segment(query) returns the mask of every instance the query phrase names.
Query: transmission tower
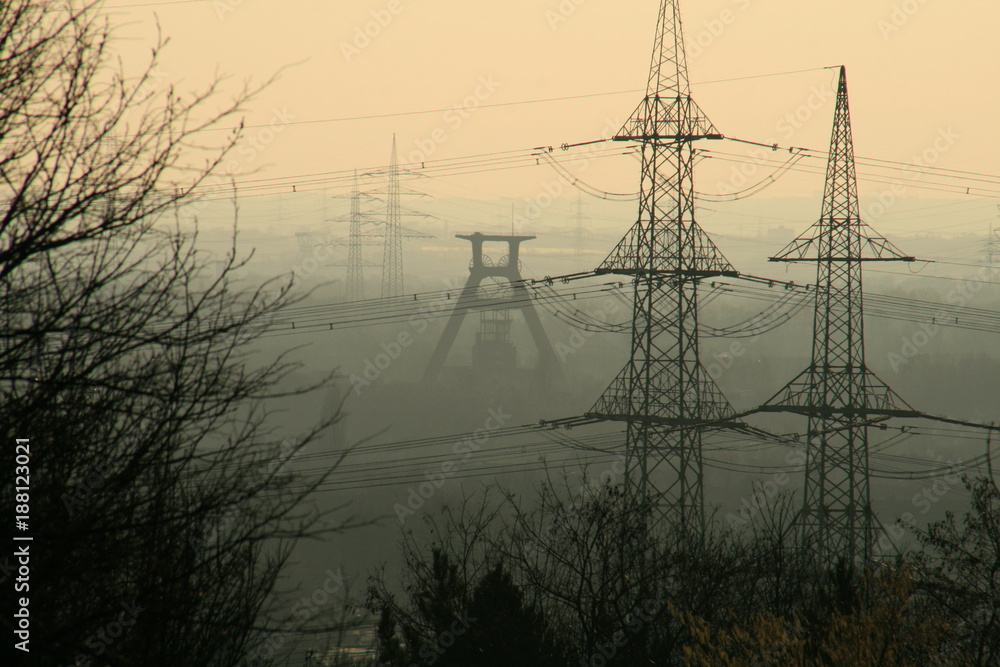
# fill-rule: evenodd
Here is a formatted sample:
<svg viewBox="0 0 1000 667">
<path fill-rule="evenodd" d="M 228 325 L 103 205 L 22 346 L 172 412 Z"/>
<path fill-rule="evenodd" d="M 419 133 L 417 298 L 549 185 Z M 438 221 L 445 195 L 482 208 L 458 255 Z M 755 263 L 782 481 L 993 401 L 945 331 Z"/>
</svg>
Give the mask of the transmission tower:
<svg viewBox="0 0 1000 667">
<path fill-rule="evenodd" d="M 991 222 L 989 227 L 987 240 L 985 246 L 986 262 L 987 266 L 991 268 L 991 273 L 996 274 L 1000 269 L 1000 229 L 994 228 Z"/>
<path fill-rule="evenodd" d="M 340 216 L 331 221 L 349 222 L 349 232 L 346 243 L 348 250 L 346 263 L 341 261 L 328 266 L 347 266 L 345 298 L 350 301 L 364 299 L 364 285 L 363 268 L 376 267 L 380 264 L 363 259 L 362 246 L 381 246 L 384 254 L 388 253 L 395 258 L 394 275 L 398 277 L 399 289 L 402 290 L 402 238 L 432 238 L 434 236 L 400 225 L 403 214 L 409 216 L 434 217 L 402 207 L 400 203 L 399 171 L 397 164 L 395 168 L 389 167 L 389 188 L 383 191 L 361 191 L 357 170 L 350 195 L 350 214 L 345 218 Z M 387 195 L 385 218 L 363 210 L 363 200 L 379 202 L 383 200 L 373 196 L 372 192 Z M 388 275 L 383 264 L 383 297 Z M 339 246 L 344 245 L 343 240 L 330 244 Z M 375 229 L 364 230 L 368 225 L 376 225 Z"/>
<path fill-rule="evenodd" d="M 347 302 L 365 299 L 364 280 L 364 267 L 378 267 L 379 264 L 363 259 L 362 246 L 383 246 L 382 232 L 366 232 L 365 227 L 374 224 L 380 225 L 379 229 L 385 228 L 381 220 L 376 220 L 374 215 L 363 210 L 362 199 L 375 200 L 372 196 L 360 190 L 357 170 L 355 171 L 353 185 L 349 196 L 350 202 L 350 212 L 346 218 L 342 216 L 327 220 L 327 222 L 348 222 L 349 232 L 346 242 L 341 240 L 329 242 L 323 245 L 338 246 L 346 245 L 348 249 L 346 262 L 342 260 L 331 262 L 325 266 L 338 267 L 346 267 L 347 271 L 344 297 Z M 312 240 L 304 252 L 312 252 Z"/>
<path fill-rule="evenodd" d="M 860 219 L 846 76 L 846 70 L 841 67 L 821 216 L 817 223 L 770 260 L 786 262 L 808 261 L 818 263 L 811 365 L 765 404 L 765 410 L 797 413 L 808 416 L 808 442 L 803 503 L 798 520 L 805 546 L 827 562 L 871 560 L 876 524 L 870 498 L 868 429 L 873 419 L 920 415 L 867 367 L 865 357 L 862 276 L 862 261 L 913 261 Z"/>
<path fill-rule="evenodd" d="M 626 422 L 626 493 L 659 507 L 668 528 L 677 527 L 680 535 L 703 528 L 702 423 L 729 418 L 734 412 L 699 361 L 698 284 L 705 278 L 738 274 L 696 222 L 693 176 L 694 141 L 723 138 L 691 97 L 678 0 L 662 0 L 645 97 L 614 140 L 639 142 L 642 161 L 638 220 L 596 272 L 630 275 L 635 289 L 630 359 L 587 416 Z"/>
<path fill-rule="evenodd" d="M 348 301 L 365 299 L 363 268 L 368 267 L 376 267 L 380 264 L 363 259 L 362 246 L 384 246 L 384 238 L 387 233 L 387 226 L 382 221 L 372 220 L 375 216 L 362 210 L 362 198 L 377 199 L 368 194 L 360 191 L 357 171 L 355 171 L 354 181 L 350 197 L 350 202 L 348 247 L 346 292 L 345 296 Z M 404 228 L 398 228 L 398 236 L 431 238 L 429 236 Z M 378 231 L 364 231 L 364 226 L 370 223 L 379 224 Z"/>
<path fill-rule="evenodd" d="M 383 259 L 381 297 L 400 296 L 403 292 L 402 237 L 400 231 L 400 210 L 399 169 L 395 134 L 393 136 L 392 150 L 389 169 L 389 173 Z"/>
<path fill-rule="evenodd" d="M 347 266 L 346 297 L 348 301 L 356 301 L 364 299 L 364 288 L 361 229 L 362 223 L 360 201 L 361 197 L 358 182 L 358 174 L 355 170 L 350 202 L 350 213 Z"/>
</svg>

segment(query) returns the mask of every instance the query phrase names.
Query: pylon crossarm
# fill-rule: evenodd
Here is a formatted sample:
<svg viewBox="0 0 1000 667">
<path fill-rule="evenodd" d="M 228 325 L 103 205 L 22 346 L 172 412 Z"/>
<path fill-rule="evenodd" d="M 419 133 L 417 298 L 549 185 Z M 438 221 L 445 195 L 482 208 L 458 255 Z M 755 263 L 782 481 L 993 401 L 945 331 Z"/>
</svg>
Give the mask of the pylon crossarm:
<svg viewBox="0 0 1000 667">
<path fill-rule="evenodd" d="M 726 429 L 744 430 L 752 428 L 743 423 L 725 419 L 709 421 L 694 419 L 650 416 L 641 416 L 622 414 L 587 412 L 583 416 L 588 419 L 603 421 L 630 422 L 637 424 L 674 427 L 675 430 L 698 428 L 707 430 Z"/>
<path fill-rule="evenodd" d="M 884 381 L 877 374 L 865 368 L 865 376 L 867 383 L 867 391 L 869 395 L 879 395 L 886 406 L 892 406 L 896 409 L 905 412 L 918 412 L 911 406 L 900 396 Z"/>
<path fill-rule="evenodd" d="M 832 408 L 819 406 L 811 407 L 792 405 L 766 405 L 758 408 L 756 412 L 765 413 L 774 413 L 778 412 L 791 413 L 818 418 L 831 418 L 838 417 L 853 418 L 860 417 L 865 419 L 875 416 L 888 418 L 895 417 L 907 418 L 920 417 L 924 413 L 914 410 L 891 410 L 860 408 Z"/>
<path fill-rule="evenodd" d="M 664 97 L 657 95 L 642 99 L 630 119 L 612 139 L 616 141 L 630 141 L 662 145 L 670 145 L 706 139 L 713 140 L 720 140 L 725 138 L 714 126 L 697 104 L 690 96 Z"/>
<path fill-rule="evenodd" d="M 918 418 L 956 425 L 966 426 L 991 431 L 1000 431 L 1000 424 L 985 424 L 946 417 L 933 415 L 926 413 L 921 413 Z"/>
<path fill-rule="evenodd" d="M 815 364 L 810 366 L 770 398 L 756 412 L 793 412 L 805 415 L 820 417 L 838 414 L 880 414 L 888 416 L 912 416 L 920 414 L 894 391 L 878 376 L 867 368 L 855 369 L 852 375 L 858 378 L 860 386 L 860 397 L 856 396 L 846 404 L 837 404 L 822 396 L 823 377 L 829 373 L 836 373 L 844 369 L 823 368 Z"/>
<path fill-rule="evenodd" d="M 886 239 L 875 235 L 873 230 L 866 223 L 854 221 L 841 225 L 842 229 L 837 233 L 859 237 L 860 248 L 852 249 L 844 254 L 836 254 L 823 244 L 823 235 L 830 236 L 832 227 L 828 222 L 822 221 L 810 228 L 811 236 L 804 235 L 792 241 L 775 255 L 768 258 L 771 262 L 854 262 L 877 261 L 897 261 L 914 262 L 917 258 L 905 254 Z"/>
<path fill-rule="evenodd" d="M 785 262 L 789 263 L 802 262 L 827 262 L 838 263 L 877 262 L 897 261 L 910 262 L 923 261 L 913 257 L 893 257 L 881 258 L 877 257 L 867 258 L 830 258 L 808 257 L 785 258 L 781 257 L 769 257 L 768 260 L 772 262 Z"/>
<path fill-rule="evenodd" d="M 570 430 L 575 427 L 588 425 L 602 422 L 602 419 L 578 415 L 572 417 L 560 418 L 552 420 L 540 420 L 537 427 L 540 429 L 556 429 L 561 428 Z"/>
<path fill-rule="evenodd" d="M 403 238 L 437 238 L 432 235 L 400 225 L 398 228 L 398 234 Z M 388 232 L 387 227 L 387 223 L 377 222 L 375 223 L 381 227 L 382 231 L 367 232 L 360 235 L 361 237 L 378 238 L 384 238 Z"/>
<path fill-rule="evenodd" d="M 741 274 L 735 270 L 707 270 L 703 271 L 693 270 L 660 269 L 652 270 L 637 268 L 598 268 L 593 271 L 597 275 L 606 275 L 610 274 L 623 275 L 638 277 L 653 276 L 674 277 L 679 276 L 691 278 L 699 278 L 726 277 L 739 278 Z"/>
</svg>

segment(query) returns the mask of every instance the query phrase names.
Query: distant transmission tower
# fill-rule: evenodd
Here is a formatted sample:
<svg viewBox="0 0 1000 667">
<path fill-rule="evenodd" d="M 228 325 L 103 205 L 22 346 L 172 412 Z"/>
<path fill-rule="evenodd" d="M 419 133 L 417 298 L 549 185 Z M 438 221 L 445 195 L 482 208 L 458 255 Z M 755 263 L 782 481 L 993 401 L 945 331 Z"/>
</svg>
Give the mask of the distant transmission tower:
<svg viewBox="0 0 1000 667">
<path fill-rule="evenodd" d="M 990 268 L 994 276 L 1000 269 L 1000 229 L 994 227 L 991 222 L 989 227 L 987 240 L 985 245 L 986 263 Z"/>
<path fill-rule="evenodd" d="M 346 301 L 357 301 L 365 298 L 364 280 L 364 267 L 378 267 L 379 264 L 363 259 L 362 246 L 383 246 L 382 233 L 384 226 L 374 215 L 363 210 L 362 199 L 377 200 L 366 192 L 360 192 L 358 174 L 355 170 L 353 186 L 349 196 L 350 202 L 350 211 L 347 217 L 336 217 L 327 222 L 349 222 L 349 232 L 346 243 L 348 249 L 346 262 L 342 260 L 328 263 L 327 266 L 346 267 L 347 271 L 344 296 Z M 379 225 L 379 232 L 365 231 L 364 229 L 373 225 Z M 345 241 L 331 241 L 325 245 L 340 246 L 345 245 Z"/>
<path fill-rule="evenodd" d="M 363 269 L 361 227 L 362 223 L 360 201 L 361 196 L 358 184 L 358 174 L 355 170 L 350 202 L 350 211 L 348 249 L 346 289 L 346 297 L 348 301 L 356 301 L 364 299 L 364 282 Z"/>
<path fill-rule="evenodd" d="M 349 232 L 346 242 L 348 249 L 346 262 L 340 261 L 329 266 L 347 266 L 345 298 L 349 301 L 364 299 L 364 268 L 380 266 L 363 258 L 362 247 L 379 245 L 383 248 L 382 281 L 381 296 L 399 296 L 403 289 L 403 272 L 402 239 L 407 238 L 433 238 L 432 235 L 402 226 L 401 221 L 403 216 L 428 218 L 435 217 L 409 209 L 404 209 L 401 204 L 400 170 L 397 157 L 396 141 L 394 135 L 390 166 L 387 172 L 379 171 L 367 172 L 368 176 L 385 173 L 387 177 L 387 189 L 379 191 L 371 190 L 361 191 L 357 170 L 350 195 L 350 212 L 346 219 L 349 224 Z M 385 195 L 385 216 L 363 210 L 363 199 L 369 203 L 382 201 L 373 194 Z M 339 246 L 344 245 L 343 240 L 330 244 Z M 332 220 L 343 222 L 345 218 L 339 217 Z M 410 194 L 423 195 L 418 192 L 406 191 Z"/>
<path fill-rule="evenodd" d="M 734 269 L 696 222 L 693 175 L 694 141 L 723 138 L 691 97 L 678 0 L 662 0 L 645 97 L 614 140 L 639 142 L 642 162 L 638 220 L 596 272 L 622 274 L 632 277 L 634 293 L 630 360 L 586 416 L 626 422 L 626 492 L 658 506 L 668 527 L 676 527 L 682 534 L 703 529 L 702 423 L 729 418 L 734 412 L 699 361 L 698 286 L 701 280 L 715 276 L 736 276 Z"/>
<path fill-rule="evenodd" d="M 381 297 L 400 296 L 403 292 L 403 268 L 402 237 L 400 231 L 400 209 L 399 168 L 395 134 L 394 133 L 389 171 L 382 274 Z"/>
<path fill-rule="evenodd" d="M 806 547 L 826 562 L 871 560 L 876 522 L 871 506 L 869 467 L 868 427 L 874 417 L 911 417 L 919 415 L 867 367 L 865 357 L 862 276 L 862 261 L 913 261 L 860 219 L 845 68 L 841 68 L 821 217 L 814 226 L 770 260 L 787 262 L 806 261 L 817 263 L 812 359 L 809 367 L 767 402 L 764 410 L 796 413 L 808 416 L 808 443 L 803 504 L 798 519 Z"/>
</svg>

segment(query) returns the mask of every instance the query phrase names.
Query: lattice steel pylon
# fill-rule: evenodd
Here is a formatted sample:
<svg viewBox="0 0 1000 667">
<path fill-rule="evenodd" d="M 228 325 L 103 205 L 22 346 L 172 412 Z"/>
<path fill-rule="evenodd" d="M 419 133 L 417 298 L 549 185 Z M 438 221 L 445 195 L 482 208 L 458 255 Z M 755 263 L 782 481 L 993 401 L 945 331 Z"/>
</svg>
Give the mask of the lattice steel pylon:
<svg viewBox="0 0 1000 667">
<path fill-rule="evenodd" d="M 872 556 L 876 524 L 870 497 L 868 429 L 872 421 L 892 417 L 912 417 L 920 415 L 867 367 L 865 357 L 862 276 L 863 261 L 915 261 L 872 230 L 860 217 L 845 67 L 841 67 L 821 216 L 817 223 L 770 260 L 786 262 L 805 261 L 817 263 L 812 358 L 809 367 L 764 404 L 764 410 L 798 413 L 808 417 L 808 442 L 803 503 L 797 519 L 805 547 L 827 562 L 869 562 Z"/>
<path fill-rule="evenodd" d="M 354 183 L 350 195 L 350 212 L 346 219 L 349 225 L 349 233 L 346 241 L 347 249 L 347 260 L 328 263 L 327 266 L 347 267 L 345 299 L 349 301 L 365 299 L 363 268 L 368 267 L 379 267 L 379 264 L 364 259 L 362 250 L 363 246 L 381 246 L 385 252 L 387 242 L 394 239 L 399 259 L 397 266 L 397 274 L 401 276 L 401 251 L 402 239 L 413 238 L 433 238 L 433 236 L 401 225 L 400 221 L 404 213 L 404 209 L 399 203 L 400 187 L 395 189 L 397 193 L 394 218 L 397 222 L 393 226 L 388 223 L 390 215 L 383 217 L 363 210 L 362 200 L 380 201 L 368 192 L 360 191 L 357 171 L 355 171 Z M 328 245 L 342 246 L 345 242 L 334 242 Z M 385 210 L 390 211 L 391 205 L 387 202 Z M 340 217 L 332 220 L 342 222 L 345 218 Z"/>
<path fill-rule="evenodd" d="M 662 0 L 645 98 L 614 139 L 641 143 L 642 156 L 638 220 L 596 271 L 631 276 L 635 288 L 630 360 L 586 416 L 626 422 L 626 494 L 659 507 L 666 528 L 676 530 L 679 537 L 703 529 L 702 424 L 732 417 L 732 408 L 699 361 L 698 282 L 712 276 L 736 276 L 735 270 L 696 222 L 693 174 L 694 140 L 723 138 L 691 98 L 678 0 Z"/>
<path fill-rule="evenodd" d="M 392 150 L 388 178 L 387 208 L 384 245 L 381 296 L 386 297 L 398 296 L 403 293 L 402 239 L 400 217 L 400 201 L 399 168 L 395 134 L 393 137 Z"/>
<path fill-rule="evenodd" d="M 364 299 L 364 287 L 361 228 L 362 218 L 360 202 L 361 196 L 358 181 L 358 174 L 355 170 L 350 202 L 350 210 L 348 248 L 346 288 L 346 297 L 348 301 L 356 301 Z"/>
<path fill-rule="evenodd" d="M 994 275 L 1000 270 L 1000 228 L 996 228 L 991 224 L 989 225 L 987 240 L 984 247 L 986 263 Z M 1000 204 L 997 208 L 1000 209 Z"/>
<path fill-rule="evenodd" d="M 344 295 L 345 301 L 355 301 L 365 299 L 364 268 L 374 268 L 380 265 L 364 258 L 362 248 L 366 246 L 384 246 L 384 233 L 365 231 L 365 227 L 374 225 L 380 230 L 384 229 L 383 220 L 375 220 L 376 216 L 363 210 L 362 198 L 375 199 L 368 194 L 360 190 L 357 170 L 355 170 L 353 185 L 349 196 L 350 202 L 350 211 L 347 217 L 339 217 L 327 220 L 327 222 L 348 222 L 349 232 L 346 241 L 330 241 L 321 245 L 334 246 L 347 246 L 347 261 L 339 260 L 326 263 L 325 266 L 336 267 L 343 267 L 347 269 Z M 305 252 L 312 252 L 312 245 Z"/>
</svg>

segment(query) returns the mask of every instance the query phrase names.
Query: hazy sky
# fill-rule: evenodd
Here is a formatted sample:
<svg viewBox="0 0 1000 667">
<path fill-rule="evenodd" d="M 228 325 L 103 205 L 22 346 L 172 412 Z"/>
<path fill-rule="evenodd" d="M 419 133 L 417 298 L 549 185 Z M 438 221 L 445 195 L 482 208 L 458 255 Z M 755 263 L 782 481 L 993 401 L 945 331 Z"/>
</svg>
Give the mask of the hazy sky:
<svg viewBox="0 0 1000 667">
<path fill-rule="evenodd" d="M 199 0 L 145 3 L 110 0 L 103 6 L 126 40 L 121 46 L 127 64 L 140 62 L 159 25 L 172 42 L 163 58 L 162 77 L 182 90 L 200 87 L 216 74 L 229 77 L 226 84 L 233 91 L 245 80 L 262 81 L 286 66 L 279 79 L 246 110 L 247 142 L 237 156 L 237 180 L 301 175 L 299 188 L 314 174 L 386 164 L 393 132 L 397 134 L 401 157 L 449 158 L 597 139 L 627 117 L 642 94 L 599 95 L 644 87 L 659 0 L 514 0 L 486 3 L 463 0 Z M 822 149 L 827 148 L 836 71 L 816 69 L 845 63 L 848 69 L 857 154 L 906 162 L 936 146 L 934 167 L 1000 174 L 1000 126 L 996 122 L 1000 68 L 1000 4 L 993 0 L 923 0 L 808 2 L 797 0 L 689 0 L 682 2 L 694 95 L 724 135 Z M 544 168 L 494 172 L 436 183 L 437 195 L 489 198 L 533 197 L 554 172 Z M 637 165 L 628 158 L 618 158 L 589 171 L 587 179 L 604 190 L 625 192 L 636 189 Z M 760 196 L 818 195 L 822 177 L 794 175 Z M 409 112 L 588 95 L 570 100 L 419 114 Z M 707 189 L 734 169 L 729 163 L 701 179 Z M 814 70 L 796 74 L 714 83 L 720 80 L 796 70 Z M 721 141 L 707 147 L 746 155 L 740 145 Z M 907 196 L 942 197 L 934 192 L 912 191 Z M 404 115 L 358 120 L 337 120 L 387 114 Z M 990 200 L 968 199 L 984 207 Z"/>
</svg>

